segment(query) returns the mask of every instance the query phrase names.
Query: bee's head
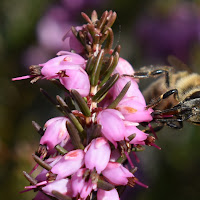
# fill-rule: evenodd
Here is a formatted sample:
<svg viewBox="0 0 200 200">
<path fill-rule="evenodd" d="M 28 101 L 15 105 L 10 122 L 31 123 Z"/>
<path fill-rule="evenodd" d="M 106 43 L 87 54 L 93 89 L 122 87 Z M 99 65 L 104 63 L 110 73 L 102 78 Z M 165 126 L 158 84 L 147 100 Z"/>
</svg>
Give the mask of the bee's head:
<svg viewBox="0 0 200 200">
<path fill-rule="evenodd" d="M 183 107 L 188 109 L 189 111 L 190 109 L 190 113 L 191 117 L 187 120 L 195 124 L 200 125 L 200 91 L 197 91 L 195 92 L 184 100 L 183 105 Z"/>
</svg>

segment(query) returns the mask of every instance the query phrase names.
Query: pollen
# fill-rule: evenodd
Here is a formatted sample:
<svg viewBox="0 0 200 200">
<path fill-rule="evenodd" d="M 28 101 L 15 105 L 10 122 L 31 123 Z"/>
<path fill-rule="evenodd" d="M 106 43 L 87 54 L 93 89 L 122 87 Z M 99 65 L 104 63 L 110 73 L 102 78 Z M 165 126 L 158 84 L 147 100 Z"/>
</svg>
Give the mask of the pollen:
<svg viewBox="0 0 200 200">
<path fill-rule="evenodd" d="M 71 62 L 72 60 L 73 59 L 69 56 L 67 56 L 62 60 L 64 61 Z"/>
<path fill-rule="evenodd" d="M 65 130 L 61 129 L 59 133 L 59 139 L 63 137 L 65 133 Z"/>
<path fill-rule="evenodd" d="M 78 157 L 78 152 L 74 151 L 71 152 L 70 152 L 66 155 L 65 156 L 65 160 L 70 159 L 72 159 Z"/>
<path fill-rule="evenodd" d="M 137 109 L 130 107 L 124 107 L 125 110 L 129 113 L 133 113 L 137 112 Z"/>
</svg>

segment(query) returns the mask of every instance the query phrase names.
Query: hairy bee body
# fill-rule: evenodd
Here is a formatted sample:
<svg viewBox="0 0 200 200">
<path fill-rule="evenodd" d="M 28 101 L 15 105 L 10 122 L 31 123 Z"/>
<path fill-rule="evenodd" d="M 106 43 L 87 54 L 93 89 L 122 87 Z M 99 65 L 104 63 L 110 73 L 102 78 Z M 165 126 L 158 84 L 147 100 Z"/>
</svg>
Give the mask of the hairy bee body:
<svg viewBox="0 0 200 200">
<path fill-rule="evenodd" d="M 147 104 L 150 104 L 156 99 L 160 96 L 168 91 L 175 89 L 177 89 L 178 93 L 176 96 L 172 95 L 158 103 L 154 108 L 154 109 L 163 111 L 169 109 L 171 109 L 180 104 L 179 113 L 182 113 L 182 115 L 186 115 L 186 111 L 183 112 L 183 110 L 187 110 L 188 115 L 190 115 L 187 120 L 193 123 L 198 124 L 200 123 L 200 75 L 196 73 L 190 73 L 186 71 L 181 71 L 176 73 L 170 72 L 169 73 L 169 86 L 167 86 L 166 82 L 164 77 L 161 77 L 150 85 L 143 93 L 145 98 L 147 102 Z"/>
<path fill-rule="evenodd" d="M 172 96 L 168 98 L 168 100 L 160 102 L 155 108 L 158 109 L 164 110 L 176 105 L 180 102 L 184 101 L 187 97 L 191 96 L 194 93 L 200 91 L 200 75 L 196 73 L 190 73 L 186 71 L 175 73 L 169 76 L 169 86 L 168 88 L 163 77 L 160 78 L 154 82 L 146 89 L 145 89 L 143 93 L 145 97 L 145 100 L 149 103 L 154 99 L 155 99 L 164 93 L 172 89 L 177 89 L 178 91 L 178 96 L 175 98 Z"/>
</svg>

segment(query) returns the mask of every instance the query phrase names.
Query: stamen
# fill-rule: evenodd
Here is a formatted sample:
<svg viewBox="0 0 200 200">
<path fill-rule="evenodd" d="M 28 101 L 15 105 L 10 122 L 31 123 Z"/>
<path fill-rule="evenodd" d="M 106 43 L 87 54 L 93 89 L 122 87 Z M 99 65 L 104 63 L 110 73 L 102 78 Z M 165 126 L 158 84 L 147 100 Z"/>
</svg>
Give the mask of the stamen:
<svg viewBox="0 0 200 200">
<path fill-rule="evenodd" d="M 32 78 L 34 76 L 30 75 L 28 75 L 20 77 L 12 78 L 12 81 L 22 80 Z"/>
<path fill-rule="evenodd" d="M 137 180 L 135 180 L 135 183 L 145 188 L 148 188 L 149 186 L 144 184 Z"/>
<path fill-rule="evenodd" d="M 29 174 L 31 175 L 38 167 L 40 165 L 37 163 L 30 172 Z"/>
<path fill-rule="evenodd" d="M 160 150 L 161 150 L 161 147 L 158 146 L 154 143 L 150 143 L 150 145 L 155 147 Z"/>
<path fill-rule="evenodd" d="M 148 123 L 148 126 L 156 139 L 158 139 L 157 135 L 150 123 Z"/>
<path fill-rule="evenodd" d="M 133 167 L 134 169 L 134 166 L 130 157 L 128 153 L 125 151 L 124 154 L 125 154 L 128 161 L 132 169 Z"/>
<path fill-rule="evenodd" d="M 137 163 L 141 162 L 140 161 L 138 157 L 134 151 L 132 151 L 132 153 Z"/>
</svg>

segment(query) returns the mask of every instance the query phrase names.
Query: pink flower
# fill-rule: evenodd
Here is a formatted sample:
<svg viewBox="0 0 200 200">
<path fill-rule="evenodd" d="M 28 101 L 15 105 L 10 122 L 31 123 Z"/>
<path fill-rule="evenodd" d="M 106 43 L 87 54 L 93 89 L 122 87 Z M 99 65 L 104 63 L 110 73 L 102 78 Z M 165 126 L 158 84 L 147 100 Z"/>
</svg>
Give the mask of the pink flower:
<svg viewBox="0 0 200 200">
<path fill-rule="evenodd" d="M 143 102 L 139 102 L 135 97 L 128 97 L 130 98 L 125 98 L 122 100 L 120 102 L 116 108 L 118 110 L 122 113 L 125 119 L 125 120 L 135 122 L 139 122 L 137 123 L 144 122 L 148 122 L 152 120 L 153 119 L 151 115 L 151 113 L 154 111 L 150 108 L 146 109 L 146 104 L 143 104 Z"/>
<path fill-rule="evenodd" d="M 78 91 L 83 98 L 89 94 L 90 87 L 90 83 L 88 75 L 85 71 L 86 63 L 85 59 L 83 58 L 79 55 L 74 53 L 63 51 L 60 52 L 58 52 L 59 56 L 50 60 L 43 64 L 40 64 L 41 69 L 35 69 L 34 67 L 34 75 L 29 75 L 21 77 L 14 78 L 12 79 L 13 81 L 25 79 L 38 77 L 42 77 L 44 79 L 59 79 L 61 83 L 62 84 L 63 84 L 65 88 L 69 90 L 74 89 Z"/>
<path fill-rule="evenodd" d="M 70 68 L 65 71 L 65 76 L 61 77 L 60 76 L 60 81 L 62 85 L 64 85 L 65 88 L 69 90 L 73 89 L 77 90 L 82 97 L 84 97 L 88 95 L 90 90 L 90 83 L 88 75 L 82 68 L 77 66 L 77 67 Z"/>
<path fill-rule="evenodd" d="M 97 123 L 101 125 L 101 131 L 105 138 L 107 138 L 115 147 L 116 149 L 117 145 L 116 141 L 120 141 L 124 139 L 125 126 L 123 120 L 122 121 L 123 117 L 122 115 L 119 111 L 112 109 L 105 109 L 98 114 L 97 119 Z"/>
<path fill-rule="evenodd" d="M 97 194 L 97 200 L 120 200 L 119 195 L 116 189 L 113 189 L 109 191 L 101 190 L 103 189 L 98 189 Z"/>
<path fill-rule="evenodd" d="M 127 77 L 120 77 L 114 85 L 109 91 L 107 95 L 102 102 L 100 102 L 101 107 L 106 107 L 111 104 L 120 93 L 126 84 L 130 81 L 131 83 L 131 85 L 123 98 L 124 99 L 128 97 L 134 97 L 135 99 L 136 100 L 142 103 L 142 104 L 146 104 L 145 100 L 140 90 L 139 89 L 138 84 L 133 78 Z"/>
<path fill-rule="evenodd" d="M 59 192 L 64 195 L 70 195 L 71 193 L 71 187 L 70 180 L 68 179 L 61 179 L 59 180 L 51 182 L 53 183 L 48 183 L 47 185 L 42 188 L 42 192 L 43 191 L 47 194 L 51 196 L 55 196 L 52 193 L 53 190 L 55 190 Z"/>
<path fill-rule="evenodd" d="M 113 87 L 111 89 L 109 92 L 112 94 L 114 100 L 117 97 L 121 91 L 128 82 L 131 81 L 131 85 L 128 90 L 123 99 L 129 97 L 135 97 L 135 99 L 136 99 L 142 103 L 145 104 L 145 101 L 143 96 L 140 90 L 139 89 L 138 84 L 133 78 L 127 77 L 120 77 Z"/>
<path fill-rule="evenodd" d="M 77 150 L 75 150 L 71 151 L 65 155 L 64 155 L 62 159 L 52 167 L 51 172 L 55 174 L 57 174 L 56 180 L 58 180 L 64 178 L 73 174 L 79 169 L 83 166 L 84 162 L 84 151 L 79 149 Z"/>
<path fill-rule="evenodd" d="M 85 162 L 85 167 L 93 171 L 94 167 L 99 175 L 103 169 L 104 170 L 106 167 L 109 161 L 111 152 L 110 146 L 106 139 L 102 138 L 104 137 L 98 137 L 100 138 L 93 139 L 90 144 L 86 147 Z"/>
<path fill-rule="evenodd" d="M 80 195 L 81 199 L 84 200 L 87 198 L 87 197 L 91 192 L 93 188 L 96 188 L 96 184 L 95 186 L 90 179 L 87 181 L 85 181 L 84 176 L 83 178 L 85 171 L 86 173 L 86 168 L 82 168 L 84 169 L 80 169 L 72 176 L 71 181 L 72 192 L 72 196 L 75 197 L 78 195 Z"/>
<path fill-rule="evenodd" d="M 69 139 L 69 135 L 66 126 L 66 121 L 69 120 L 65 117 L 56 117 L 47 121 L 44 126 L 46 129 L 44 135 L 41 137 L 40 144 L 45 145 L 47 145 L 48 150 L 49 150 L 53 149 L 56 145 L 60 143 L 64 140 L 66 141 Z"/>
<path fill-rule="evenodd" d="M 65 36 L 65 42 L 68 49 L 68 51 L 74 50 L 77 54 L 82 54 L 84 51 L 84 47 L 81 43 L 75 36 L 72 32 L 71 29 L 70 29 Z M 74 28 L 78 31 L 81 30 L 82 30 L 82 26 L 78 26 Z"/>
<path fill-rule="evenodd" d="M 124 167 L 119 163 L 113 162 L 109 162 L 106 168 L 102 172 L 103 176 L 111 183 L 114 185 L 127 185 L 128 181 L 129 176 L 130 177 L 134 177 L 132 173 L 130 172 L 129 171 L 129 170 Z"/>
<path fill-rule="evenodd" d="M 135 144 L 145 145 L 145 142 L 144 142 L 147 138 L 148 134 L 147 134 L 140 130 L 135 126 L 125 122 L 126 132 L 126 138 L 124 138 L 128 141 L 130 140 L 127 138 L 133 134 L 136 134 L 134 138 L 128 143 L 133 144 L 137 145 Z"/>
<path fill-rule="evenodd" d="M 65 51 L 61 51 L 57 54 L 61 56 L 59 56 L 51 59 L 45 63 L 39 65 L 42 67 L 41 72 L 41 73 L 46 79 L 59 78 L 59 73 L 63 71 L 66 72 L 66 70 L 71 69 L 69 68 L 73 69 L 76 66 L 78 66 L 84 69 L 85 69 L 86 65 L 86 62 L 84 58 L 77 54 Z"/>
<path fill-rule="evenodd" d="M 114 71 L 114 73 L 119 73 L 121 75 L 125 74 L 129 75 L 133 75 L 134 73 L 134 72 L 133 68 L 129 62 L 124 59 L 120 57 L 117 65 Z"/>
</svg>

